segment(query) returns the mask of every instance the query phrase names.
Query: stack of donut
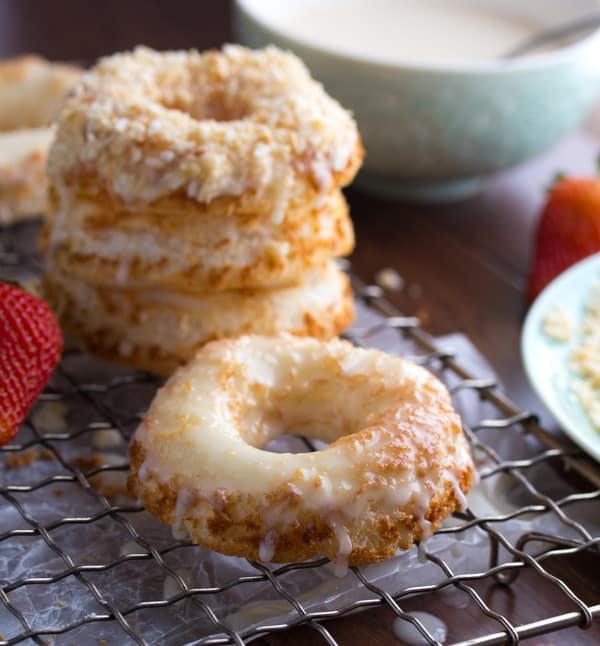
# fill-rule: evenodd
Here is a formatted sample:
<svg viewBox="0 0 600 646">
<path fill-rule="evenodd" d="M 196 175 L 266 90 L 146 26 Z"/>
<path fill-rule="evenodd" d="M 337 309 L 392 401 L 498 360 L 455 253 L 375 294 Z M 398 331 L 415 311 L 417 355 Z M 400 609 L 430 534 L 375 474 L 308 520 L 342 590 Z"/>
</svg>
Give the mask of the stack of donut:
<svg viewBox="0 0 600 646">
<path fill-rule="evenodd" d="M 298 58 L 273 48 L 256 51 L 228 45 L 222 51 L 158 53 L 145 48 L 106 58 L 80 80 L 62 111 L 49 160 L 50 218 L 41 240 L 47 256 L 46 293 L 58 311 L 67 332 L 77 335 L 91 352 L 159 373 L 169 373 L 211 339 L 254 333 L 269 335 L 281 332 L 327 338 L 338 335 L 353 319 L 352 297 L 347 279 L 333 260 L 352 251 L 354 241 L 352 225 L 341 189 L 354 178 L 363 157 L 360 139 L 353 118 L 314 81 Z"/>
</svg>

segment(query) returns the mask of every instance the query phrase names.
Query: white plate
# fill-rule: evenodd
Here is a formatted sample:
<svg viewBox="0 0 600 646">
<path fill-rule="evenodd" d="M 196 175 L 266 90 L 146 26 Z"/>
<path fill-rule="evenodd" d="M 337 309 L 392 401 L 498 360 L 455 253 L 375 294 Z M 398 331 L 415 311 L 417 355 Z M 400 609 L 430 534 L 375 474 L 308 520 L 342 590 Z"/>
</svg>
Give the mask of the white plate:
<svg viewBox="0 0 600 646">
<path fill-rule="evenodd" d="M 561 343 L 551 339 L 543 331 L 543 319 L 555 306 L 559 306 L 569 315 L 577 330 L 582 319 L 585 304 L 590 295 L 592 286 L 600 277 L 600 254 L 596 254 L 573 266 L 550 283 L 538 297 L 528 312 L 522 331 L 521 342 L 521 352 L 526 374 L 534 390 L 569 437 L 596 460 L 600 461 L 600 432 L 593 427 L 585 411 L 580 405 L 576 396 L 571 389 L 571 383 L 575 375 L 569 368 L 568 356 L 577 341 L 576 334 L 569 342 Z"/>
</svg>

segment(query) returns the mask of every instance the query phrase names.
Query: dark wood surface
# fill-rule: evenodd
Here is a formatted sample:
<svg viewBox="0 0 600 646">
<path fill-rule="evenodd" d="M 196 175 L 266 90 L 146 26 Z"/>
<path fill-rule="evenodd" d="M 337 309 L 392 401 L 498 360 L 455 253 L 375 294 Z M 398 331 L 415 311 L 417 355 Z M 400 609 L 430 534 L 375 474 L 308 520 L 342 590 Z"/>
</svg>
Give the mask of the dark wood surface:
<svg viewBox="0 0 600 646">
<path fill-rule="evenodd" d="M 419 286 L 392 294 L 390 299 L 407 314 L 418 314 L 432 333 L 464 332 L 490 361 L 504 384 L 506 391 L 519 405 L 542 413 L 543 419 L 548 419 L 526 382 L 519 356 L 519 334 L 524 313 L 523 290 L 530 259 L 532 234 L 544 190 L 556 170 L 592 173 L 597 148 L 593 132 L 579 131 L 539 159 L 493 179 L 479 196 L 461 204 L 425 207 L 376 199 L 351 188 L 348 193 L 359 242 L 351 260 L 357 273 L 368 281 L 380 267 L 396 267 L 408 286 Z M 158 48 L 213 47 L 231 39 L 229 3 L 219 1 L 149 0 L 52 0 L 0 0 L 0 58 L 33 51 L 56 60 L 91 62 L 97 57 L 141 43 Z M 486 583 L 476 586 L 486 601 L 518 623 L 573 609 L 558 602 L 556 593 L 533 574 L 520 577 L 517 592 Z M 381 609 L 326 623 L 328 629 L 340 644 L 398 644 L 391 631 L 392 614 Z M 498 630 L 496 623 L 480 623 L 481 613 L 472 606 L 456 609 L 441 596 L 428 601 L 426 608 L 418 598 L 402 605 L 406 610 L 427 609 L 448 620 L 451 641 L 468 638 L 468 626 L 476 622 L 478 634 Z M 555 573 L 568 577 L 575 591 L 591 604 L 600 602 L 599 561 L 588 556 L 568 563 L 557 560 L 553 566 Z M 600 632 L 597 624 L 585 633 L 575 628 L 531 641 L 537 644 L 571 645 L 600 644 Z M 281 635 L 272 635 L 254 643 L 283 644 L 319 643 L 319 637 L 311 629 L 297 629 Z"/>
</svg>

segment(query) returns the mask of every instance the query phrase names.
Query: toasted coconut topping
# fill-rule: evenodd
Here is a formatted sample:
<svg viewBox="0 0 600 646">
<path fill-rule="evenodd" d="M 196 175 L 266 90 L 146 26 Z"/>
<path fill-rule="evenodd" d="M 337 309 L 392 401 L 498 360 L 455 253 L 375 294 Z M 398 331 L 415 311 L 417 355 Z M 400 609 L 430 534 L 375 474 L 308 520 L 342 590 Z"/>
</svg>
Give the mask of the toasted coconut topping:
<svg viewBox="0 0 600 646">
<path fill-rule="evenodd" d="M 217 52 L 183 51 L 160 53 L 139 46 L 133 53 L 118 54 L 101 60 L 97 66 L 82 78 L 62 112 L 57 138 L 50 155 L 49 173 L 56 186 L 72 184 L 74 176 L 95 173 L 102 186 L 127 201 L 151 201 L 179 190 L 197 202 L 207 203 L 220 196 L 238 196 L 249 191 L 268 196 L 274 209 L 284 210 L 291 183 L 303 181 L 324 191 L 351 180 L 358 167 L 362 153 L 356 126 L 350 114 L 324 92 L 297 57 L 272 47 L 255 52 L 232 44 Z"/>
</svg>

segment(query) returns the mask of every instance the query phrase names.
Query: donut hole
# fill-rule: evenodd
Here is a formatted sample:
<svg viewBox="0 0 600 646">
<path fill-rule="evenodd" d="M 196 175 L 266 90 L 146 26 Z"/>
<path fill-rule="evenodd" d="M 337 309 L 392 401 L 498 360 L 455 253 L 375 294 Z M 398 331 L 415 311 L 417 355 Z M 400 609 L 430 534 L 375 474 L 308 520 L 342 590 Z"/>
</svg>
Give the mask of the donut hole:
<svg viewBox="0 0 600 646">
<path fill-rule="evenodd" d="M 189 114 L 194 118 L 198 120 L 211 120 L 223 122 L 235 121 L 244 119 L 249 116 L 249 108 L 244 101 L 239 100 L 238 97 L 230 95 L 224 91 L 214 91 L 197 97 L 193 104 L 189 106 Z"/>
<path fill-rule="evenodd" d="M 303 436 L 304 435 L 293 435 L 289 433 L 285 433 L 270 440 L 259 449 L 273 453 L 292 453 L 296 454 L 303 453 L 309 453 L 316 450 L 320 450 L 327 447 L 328 443 Z"/>
<path fill-rule="evenodd" d="M 253 383 L 237 402 L 240 434 L 244 441 L 254 447 L 273 452 L 285 452 L 286 443 L 299 449 L 286 452 L 307 452 L 322 448 L 342 437 L 349 435 L 368 427 L 375 416 L 393 406 L 397 399 L 379 383 L 375 383 L 364 376 L 345 376 L 317 375 L 311 378 L 296 377 L 290 380 L 275 381 L 276 386 L 266 387 L 261 383 Z M 302 437 L 315 441 L 312 448 L 301 441 Z"/>
<path fill-rule="evenodd" d="M 187 114 L 197 121 L 212 120 L 222 122 L 227 122 L 245 119 L 254 111 L 251 104 L 249 88 L 243 88 L 238 85 L 233 85 L 230 79 L 218 79 L 202 70 L 188 70 L 189 76 L 186 82 L 181 86 L 173 86 L 168 78 L 162 77 L 157 80 L 159 89 L 155 98 L 162 107 L 177 110 Z"/>
<path fill-rule="evenodd" d="M 249 116 L 250 110 L 246 103 L 223 91 L 216 90 L 208 92 L 204 91 L 192 92 L 193 98 L 189 100 L 161 101 L 162 106 L 169 109 L 174 109 L 187 114 L 196 120 L 201 121 L 211 120 L 221 122 L 228 122 L 242 120 Z"/>
</svg>

